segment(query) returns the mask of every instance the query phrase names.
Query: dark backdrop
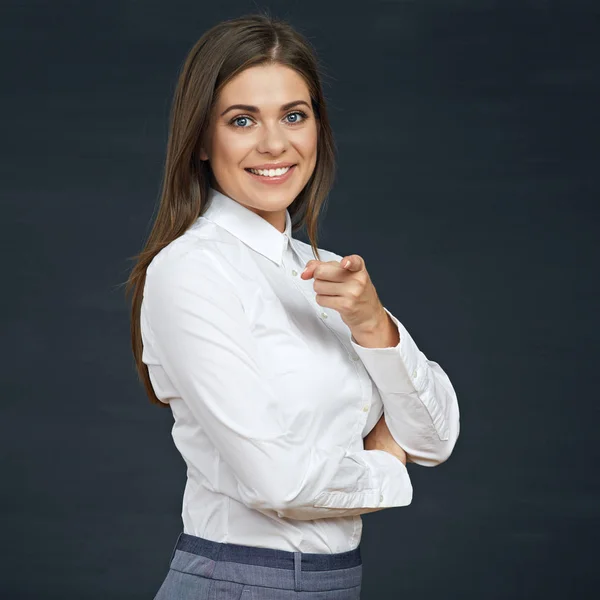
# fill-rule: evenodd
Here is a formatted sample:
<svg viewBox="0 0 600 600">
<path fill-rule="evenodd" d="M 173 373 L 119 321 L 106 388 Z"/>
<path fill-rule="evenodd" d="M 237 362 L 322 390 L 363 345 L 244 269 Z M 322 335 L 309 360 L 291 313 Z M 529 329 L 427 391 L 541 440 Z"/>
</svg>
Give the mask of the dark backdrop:
<svg viewBox="0 0 600 600">
<path fill-rule="evenodd" d="M 129 343 L 129 315 L 122 284 L 147 234 L 158 197 L 166 139 L 168 110 L 179 66 L 197 37 L 217 21 L 264 9 L 289 20 L 312 41 L 326 70 L 325 87 L 339 150 L 339 174 L 322 222 L 320 247 L 363 256 L 383 302 L 404 322 L 423 351 L 447 370 L 459 396 L 462 432 L 451 460 L 434 469 L 409 465 L 415 491 L 412 506 L 364 516 L 364 600 L 443 599 L 590 598 L 595 596 L 600 491 L 598 480 L 598 286 L 600 5 L 596 2 L 459 0 L 375 2 L 357 5 L 340 2 L 231 2 L 137 1 L 71 2 L 3 1 L 0 11 L 3 130 L 0 167 L 3 235 L 1 458 L 2 469 L 0 597 L 8 599 L 151 599 L 163 580 L 179 529 L 185 467 L 170 440 L 171 412 L 149 404 L 136 378 Z"/>
</svg>

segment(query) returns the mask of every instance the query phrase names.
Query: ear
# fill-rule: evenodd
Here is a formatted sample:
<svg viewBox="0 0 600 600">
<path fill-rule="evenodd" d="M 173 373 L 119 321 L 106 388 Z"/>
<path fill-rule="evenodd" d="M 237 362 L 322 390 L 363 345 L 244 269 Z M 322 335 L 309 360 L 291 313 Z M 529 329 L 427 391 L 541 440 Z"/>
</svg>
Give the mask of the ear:
<svg viewBox="0 0 600 600">
<path fill-rule="evenodd" d="M 209 158 L 204 148 L 200 148 L 199 153 L 200 160 L 205 161 L 207 161 Z"/>
</svg>

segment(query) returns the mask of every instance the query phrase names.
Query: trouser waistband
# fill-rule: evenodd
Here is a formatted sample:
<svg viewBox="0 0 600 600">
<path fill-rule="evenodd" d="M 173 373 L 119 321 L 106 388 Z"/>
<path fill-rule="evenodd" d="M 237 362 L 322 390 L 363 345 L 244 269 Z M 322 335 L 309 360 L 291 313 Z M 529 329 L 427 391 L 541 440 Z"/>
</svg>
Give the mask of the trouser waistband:
<svg viewBox="0 0 600 600">
<path fill-rule="evenodd" d="M 348 552 L 330 554 L 295 552 L 282 550 L 218 542 L 181 532 L 174 548 L 170 565 L 172 569 L 208 578 L 248 585 L 301 591 L 320 591 L 350 588 L 355 588 L 361 584 L 362 572 L 362 562 L 360 546 Z"/>
<path fill-rule="evenodd" d="M 300 566 L 303 571 L 325 571 L 349 568 L 362 564 L 360 546 L 348 552 L 330 554 L 297 552 L 234 544 L 217 542 L 181 532 L 176 545 L 176 549 L 203 556 L 215 560 L 293 570 L 295 565 L 294 555 L 300 555 Z"/>
</svg>

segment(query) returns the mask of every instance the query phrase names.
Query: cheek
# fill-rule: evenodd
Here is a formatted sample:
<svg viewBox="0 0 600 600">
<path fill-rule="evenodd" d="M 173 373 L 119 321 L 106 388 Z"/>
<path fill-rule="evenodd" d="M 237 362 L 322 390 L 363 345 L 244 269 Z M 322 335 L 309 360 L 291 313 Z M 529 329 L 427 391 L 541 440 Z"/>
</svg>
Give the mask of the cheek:
<svg viewBox="0 0 600 600">
<path fill-rule="evenodd" d="M 247 155 L 252 146 L 251 136 L 241 135 L 224 130 L 220 130 L 213 136 L 213 166 L 218 169 L 237 168 L 242 161 Z"/>
<path fill-rule="evenodd" d="M 297 140 L 297 145 L 306 159 L 316 157 L 317 149 L 317 143 L 318 139 L 316 126 L 311 127 L 303 130 L 302 131 Z"/>
</svg>

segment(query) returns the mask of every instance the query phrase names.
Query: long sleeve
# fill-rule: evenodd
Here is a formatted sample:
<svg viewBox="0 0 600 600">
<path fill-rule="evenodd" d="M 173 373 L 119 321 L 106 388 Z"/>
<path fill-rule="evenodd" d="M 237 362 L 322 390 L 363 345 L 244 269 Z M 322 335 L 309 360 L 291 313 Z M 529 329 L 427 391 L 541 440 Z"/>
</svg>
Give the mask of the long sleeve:
<svg viewBox="0 0 600 600">
<path fill-rule="evenodd" d="M 394 439 L 405 451 L 412 462 L 424 466 L 436 466 L 449 458 L 455 446 L 460 431 L 460 418 L 457 396 L 449 378 L 439 364 L 428 359 L 419 349 L 407 330 L 389 310 L 384 307 L 398 328 L 400 340 L 397 346 L 386 348 L 367 348 L 359 345 L 352 336 L 351 341 L 353 347 L 360 357 L 380 393 L 384 407 L 385 421 Z"/>
<path fill-rule="evenodd" d="M 234 474 L 235 483 L 222 482 L 222 488 L 248 506 L 260 510 L 276 510 L 280 517 L 308 520 L 361 514 L 369 509 L 409 505 L 412 500 L 412 485 L 405 465 L 387 452 L 363 450 L 352 452 L 333 444 L 318 446 L 306 442 L 307 432 L 280 409 L 281 402 L 260 369 L 256 345 L 244 307 L 235 284 L 219 264 L 219 255 L 206 246 L 181 253 L 173 259 L 155 260 L 149 266 L 145 283 L 142 315 L 146 322 L 153 350 L 170 380 L 222 458 Z"/>
</svg>

